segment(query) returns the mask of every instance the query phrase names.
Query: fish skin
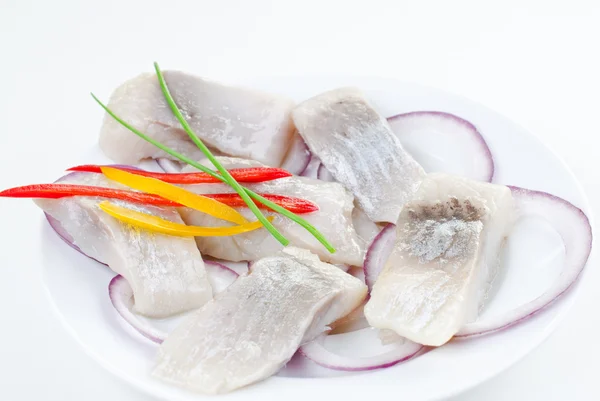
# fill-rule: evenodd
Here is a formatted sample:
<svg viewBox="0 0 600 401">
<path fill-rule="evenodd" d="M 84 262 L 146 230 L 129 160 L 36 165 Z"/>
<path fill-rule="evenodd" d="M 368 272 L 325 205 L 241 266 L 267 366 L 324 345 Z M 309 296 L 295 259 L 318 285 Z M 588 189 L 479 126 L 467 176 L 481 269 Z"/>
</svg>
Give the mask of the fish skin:
<svg viewBox="0 0 600 401">
<path fill-rule="evenodd" d="M 319 211 L 299 215 L 323 233 L 336 249 L 335 253 L 331 253 L 307 231 L 301 226 L 278 213 L 262 209 L 265 216 L 273 216 L 273 225 L 290 240 L 290 244 L 307 249 L 319 255 L 322 260 L 327 262 L 362 266 L 367 244 L 356 232 L 353 220 L 353 196 L 338 183 L 329 183 L 304 177 L 293 176 L 260 183 L 249 183 L 244 186 L 258 193 L 286 195 L 305 199 L 313 202 L 319 206 Z M 202 254 L 225 260 L 235 261 L 254 260 L 274 254 L 284 247 L 264 228 L 246 233 L 228 237 L 197 237 L 196 241 Z M 187 208 L 179 208 L 183 221 L 190 225 L 207 226 L 221 226 L 229 224 L 206 214 Z M 226 184 L 198 184 L 183 186 L 188 190 L 199 194 L 218 193 L 230 193 L 235 192 Z M 224 157 L 218 157 L 219 162 L 227 169 L 266 166 L 256 161 Z M 254 214 L 246 207 L 235 208 L 250 221 L 256 220 Z M 192 166 L 183 168 L 184 172 L 197 171 Z M 210 167 L 210 162 L 204 160 L 199 162 Z"/>
<path fill-rule="evenodd" d="M 97 204 L 107 199 L 87 197 L 68 197 L 57 199 L 36 199 L 34 202 L 47 213 L 60 222 L 82 252 L 109 266 L 116 273 L 126 278 L 133 290 L 135 300 L 134 305 L 135 312 L 151 317 L 165 317 L 198 308 L 212 299 L 212 289 L 205 272 L 204 263 L 193 238 L 174 237 L 151 232 L 122 223 L 99 208 Z M 72 173 L 59 182 L 115 188 L 126 188 L 107 179 L 100 174 L 86 173 Z M 155 215 L 174 222 L 184 223 L 175 208 L 167 208 L 137 205 L 127 202 L 110 200 L 119 205 Z"/>
<path fill-rule="evenodd" d="M 241 276 L 223 292 L 189 317 L 171 333 L 159 349 L 157 363 L 152 374 L 161 380 L 198 392 L 213 394 L 228 392 L 265 379 L 279 371 L 291 358 L 301 345 L 312 340 L 327 329 L 327 325 L 349 313 L 359 305 L 366 296 L 367 288 L 363 283 L 332 265 L 321 262 L 317 256 L 305 250 L 289 247 L 274 255 L 254 262 L 250 274 Z"/>
<path fill-rule="evenodd" d="M 466 178 L 436 173 L 427 176 L 413 200 L 405 205 L 397 225 L 397 237 L 394 249 L 372 290 L 370 299 L 365 307 L 365 316 L 372 326 L 382 329 L 391 329 L 399 335 L 421 344 L 432 346 L 439 346 L 445 343 L 465 324 L 476 319 L 486 299 L 488 292 L 499 269 L 499 254 L 514 222 L 514 204 L 509 187 L 473 181 Z"/>
<path fill-rule="evenodd" d="M 207 146 L 223 154 L 253 159 L 276 167 L 280 166 L 290 144 L 294 129 L 290 115 L 294 102 L 286 97 L 243 88 L 228 86 L 178 71 L 164 71 L 163 75 L 171 94 L 182 113 L 193 130 Z M 170 109 L 162 93 L 155 74 L 145 73 L 125 82 L 114 91 L 107 105 L 114 113 L 150 137 L 195 160 L 205 158 L 204 154 L 191 141 Z M 145 158 L 164 158 L 175 159 L 129 131 L 106 113 L 99 137 L 100 147 L 107 156 L 119 163 L 134 164 Z"/>
<path fill-rule="evenodd" d="M 424 170 L 404 149 L 385 118 L 378 113 L 367 101 L 357 88 L 341 88 L 320 94 L 297 105 L 292 112 L 294 124 L 313 154 L 319 158 L 335 179 L 351 191 L 362 209 L 373 222 L 387 222 L 396 223 L 402 206 L 413 197 L 425 175 Z"/>
</svg>

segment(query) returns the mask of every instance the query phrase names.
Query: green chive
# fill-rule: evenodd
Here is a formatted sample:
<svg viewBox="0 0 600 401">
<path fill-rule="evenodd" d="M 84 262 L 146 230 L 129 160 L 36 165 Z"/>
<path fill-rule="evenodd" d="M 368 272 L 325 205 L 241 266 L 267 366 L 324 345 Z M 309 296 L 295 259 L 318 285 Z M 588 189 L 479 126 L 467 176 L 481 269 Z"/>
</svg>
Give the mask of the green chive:
<svg viewBox="0 0 600 401">
<path fill-rule="evenodd" d="M 239 195 L 257 218 L 264 226 L 279 242 L 285 246 L 290 242 L 268 221 L 264 215 L 258 208 L 241 186 L 221 164 L 193 131 L 182 114 L 171 95 L 158 64 L 154 61 L 154 65 L 162 92 L 173 113 L 179 121 L 183 128 L 194 143 L 198 147 L 221 174 L 227 184 L 233 188 Z"/>
<path fill-rule="evenodd" d="M 118 116 L 98 99 L 92 92 L 91 95 L 94 99 L 109 115 L 126 128 L 136 135 L 179 160 L 200 170 L 225 183 L 227 183 L 224 177 L 203 165 L 175 151 L 163 144 L 149 137 L 129 124 Z M 335 249 L 316 228 L 307 221 L 299 216 L 276 204 L 248 189 L 244 187 L 244 191 L 251 197 L 273 210 L 281 214 L 295 222 L 307 230 L 331 253 L 336 253 Z"/>
</svg>

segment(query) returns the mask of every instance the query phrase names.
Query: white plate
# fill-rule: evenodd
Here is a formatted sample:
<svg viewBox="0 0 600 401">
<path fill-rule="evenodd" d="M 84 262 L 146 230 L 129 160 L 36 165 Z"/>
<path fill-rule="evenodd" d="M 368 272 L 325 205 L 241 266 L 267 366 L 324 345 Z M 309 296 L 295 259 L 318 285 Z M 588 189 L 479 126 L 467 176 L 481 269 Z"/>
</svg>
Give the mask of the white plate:
<svg viewBox="0 0 600 401">
<path fill-rule="evenodd" d="M 324 378 L 273 377 L 263 382 L 218 398 L 228 400 L 269 399 L 302 400 L 340 397 L 365 400 L 377 393 L 377 399 L 435 400 L 455 394 L 494 376 L 514 363 L 546 339 L 572 303 L 576 287 L 548 310 L 518 326 L 497 334 L 470 340 L 455 341 L 406 363 L 383 370 Z M 433 89 L 384 79 L 343 79 L 331 77 L 300 77 L 296 79 L 255 79 L 237 83 L 287 94 L 301 100 L 324 90 L 345 85 L 354 85 L 362 88 L 385 116 L 416 110 L 438 110 L 454 113 L 474 123 L 488 142 L 496 162 L 495 182 L 542 190 L 563 197 L 589 213 L 587 201 L 576 181 L 562 162 L 537 139 L 504 117 L 472 101 Z M 112 307 L 108 297 L 107 286 L 114 274 L 105 267 L 86 258 L 63 244 L 47 225 L 43 225 L 43 234 L 41 240 L 44 282 L 58 315 L 68 330 L 88 354 L 110 371 L 147 393 L 173 401 L 204 399 L 202 395 L 189 393 L 153 379 L 149 374 L 157 347 L 124 325 Z M 484 313 L 497 313 L 529 300 L 543 292 L 558 274 L 563 256 L 559 236 L 543 224 L 530 221 L 519 225 L 508 246 L 505 259 L 505 273 L 498 282 L 498 288 Z M 92 146 L 87 163 L 108 161 Z M 96 140 L 95 136 L 89 135 L 90 147 Z M 73 164 L 83 159 L 79 153 Z"/>
</svg>

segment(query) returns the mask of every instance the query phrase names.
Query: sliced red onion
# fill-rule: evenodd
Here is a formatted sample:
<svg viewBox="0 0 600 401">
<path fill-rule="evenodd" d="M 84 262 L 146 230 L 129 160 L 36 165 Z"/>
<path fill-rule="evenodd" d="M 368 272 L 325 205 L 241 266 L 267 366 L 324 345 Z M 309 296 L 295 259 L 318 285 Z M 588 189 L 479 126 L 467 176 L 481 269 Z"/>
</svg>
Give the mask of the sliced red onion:
<svg viewBox="0 0 600 401">
<path fill-rule="evenodd" d="M 204 262 L 207 275 L 209 281 L 213 289 L 213 293 L 217 294 L 223 291 L 236 280 L 240 276 L 237 272 L 223 264 L 218 262 L 214 261 L 205 260 Z"/>
<path fill-rule="evenodd" d="M 428 172 L 444 172 L 463 176 L 477 180 L 491 182 L 494 174 L 494 161 L 490 150 L 484 138 L 473 124 L 453 114 L 436 111 L 417 111 L 398 115 L 388 118 L 389 124 L 406 149 L 424 168 Z"/>
<path fill-rule="evenodd" d="M 335 180 L 333 176 L 329 170 L 322 164 L 321 163 L 317 171 L 317 178 L 320 180 L 330 182 L 334 182 Z"/>
<path fill-rule="evenodd" d="M 251 262 L 247 261 L 243 261 L 235 262 L 227 261 L 220 259 L 208 259 L 204 259 L 205 264 L 209 263 L 215 263 L 222 266 L 227 269 L 231 270 L 238 275 L 247 274 L 250 269 Z"/>
<path fill-rule="evenodd" d="M 586 265 L 592 246 L 592 232 L 589 220 L 583 211 L 567 201 L 563 199 L 547 193 L 515 187 L 510 187 L 520 216 L 537 216 L 546 220 L 558 233 L 562 239 L 565 251 L 565 262 L 561 274 L 547 291 L 535 299 L 519 307 L 500 316 L 481 319 L 467 325 L 457 333 L 456 337 L 465 337 L 476 336 L 503 330 L 528 319 L 545 308 L 567 291 L 576 281 Z"/>
<path fill-rule="evenodd" d="M 183 167 L 181 163 L 173 161 L 169 159 L 165 158 L 157 158 L 156 161 L 159 167 L 166 173 L 180 173 Z"/>
<path fill-rule="evenodd" d="M 319 167 L 321 166 L 321 162 L 319 158 L 313 155 L 312 155 L 310 160 L 307 166 L 303 172 L 300 175 L 304 177 L 310 178 L 317 179 Z"/>
<path fill-rule="evenodd" d="M 68 245 L 77 251 L 85 256 L 102 264 L 106 265 L 106 263 L 98 260 L 83 252 L 74 242 L 74 240 L 71 235 L 67 232 L 59 221 L 47 213 L 44 212 L 46 218 L 50 226 L 63 241 Z"/>
<path fill-rule="evenodd" d="M 370 290 L 371 290 L 383 268 L 393 249 L 396 236 L 396 224 L 389 223 L 384 227 L 374 239 L 367 251 L 365 257 L 364 267 L 365 282 Z"/>
<path fill-rule="evenodd" d="M 132 312 L 133 304 L 133 290 L 125 278 L 120 275 L 116 275 L 109 283 L 109 296 L 114 307 L 121 317 L 130 325 L 143 336 L 152 341 L 159 344 L 166 340 L 167 334 L 154 328 L 148 323 L 143 321 L 136 315 Z"/>
<path fill-rule="evenodd" d="M 343 338 L 344 334 L 339 334 L 331 335 L 323 334 L 311 342 L 302 346 L 299 350 L 300 353 L 317 364 L 330 369 L 345 371 L 365 371 L 389 367 L 412 358 L 423 348 L 423 346 L 405 339 L 383 347 L 386 351 L 370 356 L 361 356 L 355 357 L 343 356 L 331 351 L 325 347 L 325 340 L 330 339 Z M 368 328 L 351 333 L 354 334 L 360 334 L 369 330 L 373 330 L 373 328 Z"/>
<path fill-rule="evenodd" d="M 292 142 L 281 167 L 286 170 L 295 175 L 300 175 L 307 167 L 311 158 L 311 153 L 306 144 L 300 135 L 296 133 L 293 137 Z"/>
<path fill-rule="evenodd" d="M 154 342 L 160 344 L 165 340 L 168 334 L 153 327 L 151 323 L 145 320 L 140 319 L 133 311 L 134 301 L 132 288 L 124 277 L 118 275 L 113 278 L 109 284 L 109 296 L 114 307 L 122 318 L 137 331 L 145 337 Z M 221 263 L 213 261 L 204 261 L 208 279 L 213 289 L 213 294 L 216 295 L 223 291 L 239 277 L 238 273 Z"/>
</svg>

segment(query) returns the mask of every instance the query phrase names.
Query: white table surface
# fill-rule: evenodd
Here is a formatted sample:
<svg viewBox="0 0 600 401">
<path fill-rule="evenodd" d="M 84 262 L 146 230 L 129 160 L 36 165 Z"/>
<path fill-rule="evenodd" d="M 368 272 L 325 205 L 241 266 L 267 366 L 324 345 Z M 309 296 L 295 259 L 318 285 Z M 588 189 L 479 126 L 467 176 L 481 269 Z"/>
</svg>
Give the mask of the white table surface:
<svg viewBox="0 0 600 401">
<path fill-rule="evenodd" d="M 164 68 L 176 68 L 227 81 L 239 76 L 321 74 L 367 75 L 393 77 L 446 89 L 470 97 L 502 113 L 542 138 L 564 158 L 584 187 L 597 214 L 600 197 L 598 151 L 600 132 L 600 1 L 504 0 L 500 2 L 468 1 L 241 1 L 46 1 L 0 0 L 0 188 L 21 184 L 24 176 L 28 181 L 50 181 L 62 165 L 51 157 L 53 130 L 69 129 L 73 149 L 89 146 L 97 133 L 100 114 L 87 95 L 92 88 L 105 100 L 115 85 L 141 71 L 151 70 L 151 61 L 158 60 Z M 0 333 L 0 399 L 8 401 L 31 400 L 141 401 L 150 399 L 106 372 L 82 352 L 50 311 L 37 266 L 20 265 L 0 251 L 0 306 L 2 326 Z M 578 298 L 571 312 L 550 339 L 507 372 L 459 396 L 451 401 L 560 400 L 579 401 L 600 399 L 600 339 L 600 294 L 598 266 L 589 266 Z M 91 115 L 88 126 L 70 127 L 67 108 L 77 103 L 76 110 Z M 20 162 L 24 149 L 10 150 L 24 145 L 31 160 L 45 160 L 46 168 Z M 10 204 L 2 202 L 1 221 L 18 224 L 16 216 L 8 216 Z M 3 226 L 2 250 L 11 247 L 11 227 Z M 21 172 L 18 179 L 10 175 L 20 163 Z"/>
</svg>

